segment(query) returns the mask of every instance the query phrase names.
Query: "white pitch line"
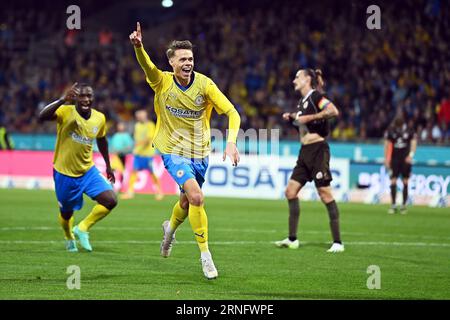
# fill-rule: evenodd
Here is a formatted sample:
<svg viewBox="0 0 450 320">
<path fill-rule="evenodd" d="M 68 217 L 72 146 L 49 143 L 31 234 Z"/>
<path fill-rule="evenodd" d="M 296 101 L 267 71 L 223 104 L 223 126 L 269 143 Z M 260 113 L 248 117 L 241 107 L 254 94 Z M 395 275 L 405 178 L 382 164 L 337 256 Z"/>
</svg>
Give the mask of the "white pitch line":
<svg viewBox="0 0 450 320">
<path fill-rule="evenodd" d="M 222 232 L 231 233 L 235 232 L 244 233 L 277 233 L 284 234 L 286 230 L 266 229 L 236 229 L 218 228 L 214 228 L 214 232 Z M 161 231 L 161 227 L 103 227 L 99 226 L 94 228 L 95 230 L 116 231 Z M 60 230 L 60 228 L 56 227 L 41 226 L 37 227 L 27 227 L 20 226 L 16 227 L 0 227 L 0 231 L 53 231 Z M 421 235 L 412 235 L 400 234 L 372 233 L 371 231 L 370 236 L 386 236 L 391 237 L 393 236 L 398 237 L 411 238 L 418 239 L 416 238 L 431 239 L 439 239 L 450 240 L 450 237 L 441 236 Z M 306 230 L 298 232 L 301 234 L 329 234 L 329 231 Z M 345 232 L 341 232 L 342 235 L 355 236 L 367 236 L 369 233 L 359 232 Z"/>
<path fill-rule="evenodd" d="M 351 242 L 345 242 L 345 245 L 352 246 L 352 245 L 359 246 L 373 246 L 377 245 L 382 246 L 402 246 L 425 247 L 450 247 L 450 243 L 436 243 L 414 242 L 402 242 L 364 241 L 362 242 L 355 241 Z M 56 244 L 60 245 L 64 242 L 53 240 L 0 240 L 0 245 L 3 244 Z M 151 240 L 147 241 L 141 240 L 125 240 L 121 241 L 113 240 L 98 240 L 93 243 L 104 244 L 160 244 L 161 241 L 157 240 Z M 275 242 L 263 241 L 214 241 L 209 244 L 218 245 L 273 245 Z M 177 241 L 176 245 L 195 244 L 198 242 L 192 241 Z M 329 244 L 329 242 L 310 242 L 306 241 L 301 243 L 302 245 L 321 244 Z"/>
</svg>

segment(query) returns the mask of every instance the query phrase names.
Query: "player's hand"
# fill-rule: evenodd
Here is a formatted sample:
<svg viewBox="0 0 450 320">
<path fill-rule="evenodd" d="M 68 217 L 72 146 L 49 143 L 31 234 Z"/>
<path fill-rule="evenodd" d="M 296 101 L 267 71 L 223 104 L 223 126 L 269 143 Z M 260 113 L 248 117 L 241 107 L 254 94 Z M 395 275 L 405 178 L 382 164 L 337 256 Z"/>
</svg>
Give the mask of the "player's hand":
<svg viewBox="0 0 450 320">
<path fill-rule="evenodd" d="M 113 184 L 115 183 L 115 178 L 114 173 L 111 167 L 107 167 L 106 170 L 107 177 L 109 181 Z"/>
<path fill-rule="evenodd" d="M 64 100 L 64 102 L 75 101 L 80 92 L 79 93 L 79 89 L 77 87 L 78 83 L 76 82 L 68 89 L 67 89 L 61 97 L 62 100 Z"/>
<path fill-rule="evenodd" d="M 237 148 L 235 143 L 231 142 L 227 142 L 226 149 L 224 152 L 223 156 L 223 160 L 224 162 L 226 160 L 226 156 L 228 156 L 232 162 L 233 167 L 234 166 L 238 166 L 237 165 L 240 160 L 239 152 Z"/>
<path fill-rule="evenodd" d="M 289 121 L 290 119 L 290 113 L 283 113 L 282 118 L 284 119 L 282 120 Z"/>
<path fill-rule="evenodd" d="M 137 26 L 135 31 L 132 32 L 129 36 L 130 40 L 134 47 L 141 47 L 142 45 L 142 34 L 141 27 L 139 22 L 137 22 Z"/>
<path fill-rule="evenodd" d="M 405 158 L 405 162 L 408 164 L 412 164 L 412 157 L 410 156 L 408 156 Z"/>
</svg>

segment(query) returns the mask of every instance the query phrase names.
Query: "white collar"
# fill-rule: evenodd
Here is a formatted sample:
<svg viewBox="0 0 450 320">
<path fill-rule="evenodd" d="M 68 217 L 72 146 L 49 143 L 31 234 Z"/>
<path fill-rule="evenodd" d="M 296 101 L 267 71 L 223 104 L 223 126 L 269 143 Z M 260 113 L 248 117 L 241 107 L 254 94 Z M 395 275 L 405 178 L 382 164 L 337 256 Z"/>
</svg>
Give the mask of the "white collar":
<svg viewBox="0 0 450 320">
<path fill-rule="evenodd" d="M 302 100 L 302 102 L 303 104 L 314 91 L 314 89 L 311 89 L 307 94 Z"/>
</svg>

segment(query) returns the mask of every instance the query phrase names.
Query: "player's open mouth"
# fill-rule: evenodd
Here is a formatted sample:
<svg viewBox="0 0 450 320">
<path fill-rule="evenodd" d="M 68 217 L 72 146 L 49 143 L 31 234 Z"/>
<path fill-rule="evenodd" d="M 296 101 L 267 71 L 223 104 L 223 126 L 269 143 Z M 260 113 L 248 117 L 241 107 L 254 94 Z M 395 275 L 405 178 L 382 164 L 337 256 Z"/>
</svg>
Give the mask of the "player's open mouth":
<svg viewBox="0 0 450 320">
<path fill-rule="evenodd" d="M 181 70 L 183 75 L 185 76 L 189 76 L 191 73 L 192 69 L 189 67 L 185 68 L 184 68 Z"/>
</svg>

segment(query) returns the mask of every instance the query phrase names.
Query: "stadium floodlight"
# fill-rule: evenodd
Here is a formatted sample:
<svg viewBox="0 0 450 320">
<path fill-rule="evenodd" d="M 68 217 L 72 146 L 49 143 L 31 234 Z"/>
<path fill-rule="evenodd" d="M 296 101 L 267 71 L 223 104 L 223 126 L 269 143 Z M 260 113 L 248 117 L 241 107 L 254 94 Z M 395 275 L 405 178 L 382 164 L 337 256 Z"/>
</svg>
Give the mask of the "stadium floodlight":
<svg viewBox="0 0 450 320">
<path fill-rule="evenodd" d="M 173 1 L 171 0 L 162 0 L 161 5 L 166 8 L 172 7 L 173 5 Z"/>
</svg>

